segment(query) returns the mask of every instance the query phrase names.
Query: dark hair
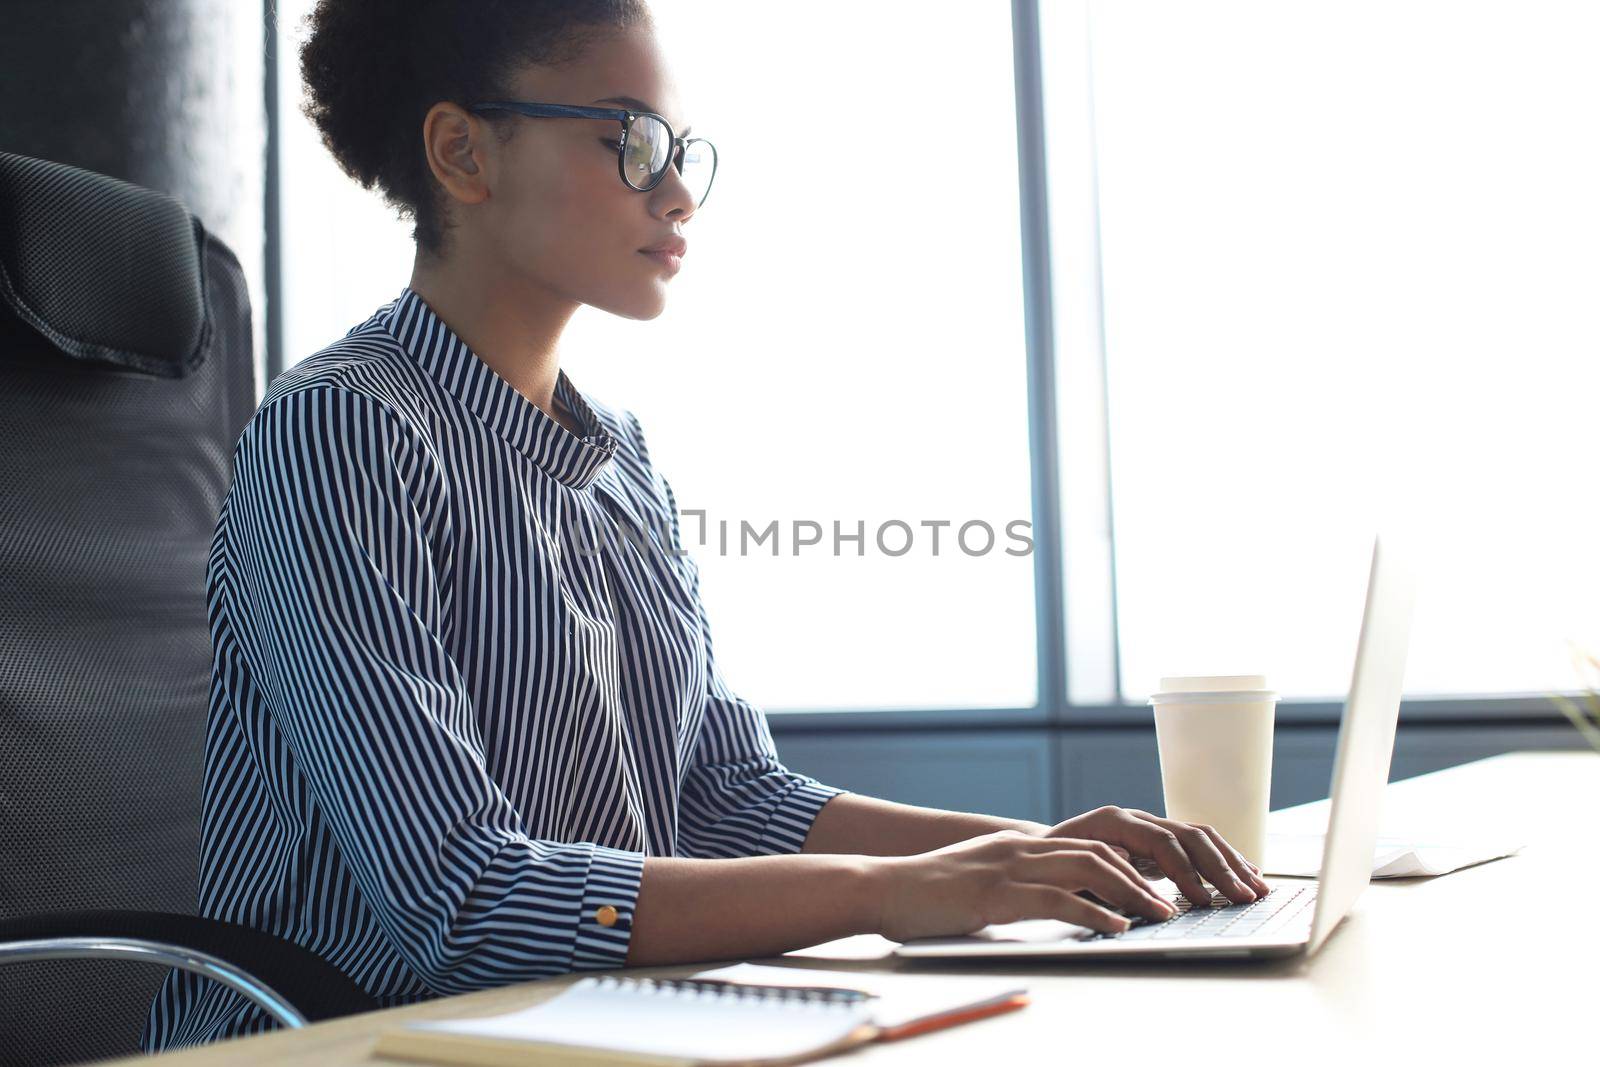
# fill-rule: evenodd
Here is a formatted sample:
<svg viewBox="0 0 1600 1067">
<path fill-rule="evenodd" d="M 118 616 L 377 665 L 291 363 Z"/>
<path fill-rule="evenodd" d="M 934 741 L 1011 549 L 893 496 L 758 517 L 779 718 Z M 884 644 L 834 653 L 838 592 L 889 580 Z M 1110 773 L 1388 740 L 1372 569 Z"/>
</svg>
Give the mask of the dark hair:
<svg viewBox="0 0 1600 1067">
<path fill-rule="evenodd" d="M 645 0 L 319 0 L 307 19 L 309 34 L 298 55 L 308 96 L 302 108 L 343 170 L 368 190 L 376 184 L 387 202 L 415 222 L 413 236 L 420 248 L 437 255 L 444 247 L 443 191 L 428 167 L 420 133 L 423 118 L 436 101 L 468 102 L 506 96 L 510 76 L 525 63 L 556 65 L 578 58 L 598 37 L 634 26 L 653 24 Z M 501 124 L 508 139 L 513 127 Z"/>
</svg>

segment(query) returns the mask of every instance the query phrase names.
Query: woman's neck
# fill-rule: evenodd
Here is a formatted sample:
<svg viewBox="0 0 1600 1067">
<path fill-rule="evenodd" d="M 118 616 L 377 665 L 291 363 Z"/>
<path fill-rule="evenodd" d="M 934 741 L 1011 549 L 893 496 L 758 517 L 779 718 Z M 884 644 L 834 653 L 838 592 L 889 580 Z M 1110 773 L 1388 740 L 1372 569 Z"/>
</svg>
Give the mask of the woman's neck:
<svg viewBox="0 0 1600 1067">
<path fill-rule="evenodd" d="M 582 433 L 575 420 L 555 403 L 554 392 L 559 370 L 559 340 L 578 304 L 506 271 L 479 268 L 474 257 L 462 257 L 465 266 L 424 256 L 419 252 L 409 285 L 479 358 L 545 413 L 577 437 Z"/>
</svg>

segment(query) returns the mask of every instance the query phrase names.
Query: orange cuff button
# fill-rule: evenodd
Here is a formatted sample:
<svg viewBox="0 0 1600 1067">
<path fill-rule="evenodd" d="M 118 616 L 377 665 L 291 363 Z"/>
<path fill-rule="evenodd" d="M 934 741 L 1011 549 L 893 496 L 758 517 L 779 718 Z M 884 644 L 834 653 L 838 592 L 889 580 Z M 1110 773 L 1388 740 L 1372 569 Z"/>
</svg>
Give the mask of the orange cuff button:
<svg viewBox="0 0 1600 1067">
<path fill-rule="evenodd" d="M 595 914 L 596 920 L 602 925 L 608 927 L 614 926 L 618 918 L 618 913 L 616 907 L 609 905 L 605 905 L 598 908 Z"/>
</svg>

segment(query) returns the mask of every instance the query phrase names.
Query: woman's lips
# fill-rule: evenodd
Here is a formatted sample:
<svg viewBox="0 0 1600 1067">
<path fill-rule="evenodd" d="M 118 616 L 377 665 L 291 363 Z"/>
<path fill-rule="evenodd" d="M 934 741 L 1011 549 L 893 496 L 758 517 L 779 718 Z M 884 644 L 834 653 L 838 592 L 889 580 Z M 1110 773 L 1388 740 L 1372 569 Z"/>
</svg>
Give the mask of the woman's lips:
<svg viewBox="0 0 1600 1067">
<path fill-rule="evenodd" d="M 670 273 L 675 274 L 681 269 L 682 257 L 665 251 L 658 252 L 643 252 L 639 253 L 655 261 Z"/>
</svg>

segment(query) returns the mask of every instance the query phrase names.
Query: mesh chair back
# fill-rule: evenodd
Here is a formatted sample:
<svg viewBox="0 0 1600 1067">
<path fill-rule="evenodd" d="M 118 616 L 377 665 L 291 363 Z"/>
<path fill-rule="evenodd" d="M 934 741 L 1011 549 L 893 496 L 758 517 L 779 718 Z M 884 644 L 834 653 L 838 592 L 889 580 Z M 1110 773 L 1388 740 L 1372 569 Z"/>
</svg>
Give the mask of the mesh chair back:
<svg viewBox="0 0 1600 1067">
<path fill-rule="evenodd" d="M 60 909 L 137 909 L 194 914 L 197 904 L 199 814 L 211 652 L 204 597 L 206 557 L 231 472 L 232 448 L 256 406 L 250 305 L 244 277 L 233 253 L 171 197 L 85 170 L 0 152 L 0 918 Z M 0 1060 L 51 1064 L 134 1052 L 149 1005 L 167 967 L 89 960 L 12 964 L 0 968 Z"/>
</svg>

